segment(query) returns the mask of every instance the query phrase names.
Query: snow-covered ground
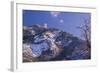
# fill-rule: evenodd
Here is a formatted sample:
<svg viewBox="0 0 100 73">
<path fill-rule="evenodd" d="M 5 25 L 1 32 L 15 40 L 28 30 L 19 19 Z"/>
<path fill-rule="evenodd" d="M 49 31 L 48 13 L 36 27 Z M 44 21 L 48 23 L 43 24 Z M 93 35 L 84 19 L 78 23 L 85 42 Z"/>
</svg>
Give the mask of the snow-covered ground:
<svg viewBox="0 0 100 73">
<path fill-rule="evenodd" d="M 42 53 L 42 51 L 46 51 L 49 47 L 49 46 L 45 41 L 39 44 L 31 44 L 32 52 L 34 57 L 39 57 Z"/>
</svg>

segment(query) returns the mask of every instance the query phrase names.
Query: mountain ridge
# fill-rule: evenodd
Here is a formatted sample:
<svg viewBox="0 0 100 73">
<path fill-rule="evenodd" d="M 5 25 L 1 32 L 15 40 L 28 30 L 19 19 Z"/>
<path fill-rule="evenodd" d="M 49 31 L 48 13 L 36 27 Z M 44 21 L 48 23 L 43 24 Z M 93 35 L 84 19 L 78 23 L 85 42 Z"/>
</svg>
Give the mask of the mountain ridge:
<svg viewBox="0 0 100 73">
<path fill-rule="evenodd" d="M 29 55 L 33 57 L 33 61 L 32 59 L 33 63 L 35 61 L 52 61 L 67 60 L 75 60 L 86 59 L 90 59 L 90 55 L 86 49 L 86 44 L 85 40 L 80 39 L 67 32 L 65 32 L 61 30 L 54 28 L 50 28 L 39 25 L 34 25 L 30 26 L 24 26 L 23 29 L 23 45 L 28 44 L 30 47 L 31 51 L 33 54 L 34 55 Z M 25 59 L 24 61 L 25 57 L 25 56 L 23 55 L 23 62 L 27 62 Z M 24 51 L 23 49 L 23 54 L 26 54 L 24 52 Z M 28 47 L 27 49 L 29 49 Z"/>
</svg>

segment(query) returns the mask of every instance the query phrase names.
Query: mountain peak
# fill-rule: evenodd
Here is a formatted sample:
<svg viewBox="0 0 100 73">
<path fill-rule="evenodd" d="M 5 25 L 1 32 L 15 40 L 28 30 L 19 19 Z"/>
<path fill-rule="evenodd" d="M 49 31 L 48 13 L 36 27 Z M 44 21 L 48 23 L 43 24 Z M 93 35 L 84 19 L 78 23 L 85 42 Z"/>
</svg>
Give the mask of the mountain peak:
<svg viewBox="0 0 100 73">
<path fill-rule="evenodd" d="M 52 60 L 50 61 L 59 60 L 68 60 L 83 59 L 88 59 L 90 55 L 88 52 L 85 51 L 88 51 L 84 49 L 86 49 L 86 45 L 84 40 L 82 40 L 77 37 L 73 36 L 73 35 L 67 32 L 65 32 L 61 30 L 54 28 L 48 28 L 47 24 L 44 24 L 44 26 L 38 24 L 36 25 L 28 26 L 24 26 L 23 29 L 23 43 L 24 47 L 22 48 L 29 49 L 27 50 L 31 51 L 32 54 L 30 55 L 32 56 L 34 61 L 48 61 Z M 29 47 L 27 47 L 27 45 L 24 44 L 28 43 L 28 46 L 31 46 Z M 26 54 L 28 53 L 24 53 L 24 51 L 23 50 L 23 53 Z M 25 58 L 27 56 L 24 56 L 24 60 Z M 85 52 L 85 56 L 84 54 Z"/>
</svg>

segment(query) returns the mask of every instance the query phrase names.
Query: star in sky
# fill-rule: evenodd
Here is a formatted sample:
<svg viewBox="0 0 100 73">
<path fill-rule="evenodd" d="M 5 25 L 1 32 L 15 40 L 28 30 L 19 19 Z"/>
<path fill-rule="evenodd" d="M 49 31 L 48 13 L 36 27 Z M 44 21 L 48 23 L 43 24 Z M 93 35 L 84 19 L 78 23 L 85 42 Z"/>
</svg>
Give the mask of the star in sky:
<svg viewBox="0 0 100 73">
<path fill-rule="evenodd" d="M 62 19 L 60 19 L 60 23 L 64 23 L 64 20 Z"/>
<path fill-rule="evenodd" d="M 55 11 L 51 11 L 50 14 L 54 17 L 58 17 L 60 13 L 60 12 Z"/>
</svg>

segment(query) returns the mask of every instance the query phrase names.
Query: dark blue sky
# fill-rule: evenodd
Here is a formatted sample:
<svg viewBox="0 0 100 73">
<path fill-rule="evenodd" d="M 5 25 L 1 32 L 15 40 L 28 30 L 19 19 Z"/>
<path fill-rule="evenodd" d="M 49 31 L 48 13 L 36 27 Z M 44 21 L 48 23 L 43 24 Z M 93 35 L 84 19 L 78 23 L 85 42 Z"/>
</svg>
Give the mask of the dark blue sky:
<svg viewBox="0 0 100 73">
<path fill-rule="evenodd" d="M 90 21 L 91 19 L 91 14 L 89 13 L 85 13 L 79 12 L 81 13 L 77 12 L 59 12 L 47 11 L 43 11 L 29 10 L 23 10 L 23 25 L 26 26 L 30 26 L 35 24 L 39 24 L 42 25 L 46 24 L 49 26 L 47 27 L 57 28 L 70 33 L 74 35 L 75 36 L 82 38 L 81 36 L 81 32 L 78 28 L 77 30 L 77 27 L 82 25 L 83 23 L 84 25 L 84 20 L 86 20 L 86 19 Z"/>
</svg>

